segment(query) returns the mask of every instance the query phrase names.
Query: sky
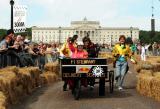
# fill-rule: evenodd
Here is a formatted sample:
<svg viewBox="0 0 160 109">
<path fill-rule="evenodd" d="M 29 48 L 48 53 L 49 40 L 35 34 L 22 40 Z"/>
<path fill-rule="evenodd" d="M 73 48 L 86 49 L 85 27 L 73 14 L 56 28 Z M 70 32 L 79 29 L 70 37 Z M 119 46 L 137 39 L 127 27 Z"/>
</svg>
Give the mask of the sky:
<svg viewBox="0 0 160 109">
<path fill-rule="evenodd" d="M 35 26 L 46 27 L 58 27 L 60 26 L 65 27 L 69 27 L 71 21 L 76 21 L 83 20 L 86 16 L 88 20 L 95 21 L 100 21 L 101 26 L 104 27 L 137 27 L 141 30 L 150 30 L 150 25 L 152 0 L 13 0 L 15 1 L 15 5 L 27 5 L 28 8 L 27 13 L 27 27 Z M 9 1 L 11 0 L 0 0 L 0 28 L 4 28 L 8 29 L 10 26 L 10 8 Z M 155 10 L 154 10 L 156 22 L 156 30 L 160 32 L 160 1 L 158 0 L 153 0 L 154 2 Z"/>
</svg>

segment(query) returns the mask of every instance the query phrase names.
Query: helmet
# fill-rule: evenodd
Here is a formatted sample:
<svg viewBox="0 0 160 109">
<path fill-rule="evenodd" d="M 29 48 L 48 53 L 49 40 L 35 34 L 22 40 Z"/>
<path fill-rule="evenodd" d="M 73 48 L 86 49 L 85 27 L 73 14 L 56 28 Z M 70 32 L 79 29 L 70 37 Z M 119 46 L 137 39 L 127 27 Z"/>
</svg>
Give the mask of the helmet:
<svg viewBox="0 0 160 109">
<path fill-rule="evenodd" d="M 78 43 L 77 41 L 77 45 L 84 45 L 83 42 L 79 41 Z"/>
</svg>

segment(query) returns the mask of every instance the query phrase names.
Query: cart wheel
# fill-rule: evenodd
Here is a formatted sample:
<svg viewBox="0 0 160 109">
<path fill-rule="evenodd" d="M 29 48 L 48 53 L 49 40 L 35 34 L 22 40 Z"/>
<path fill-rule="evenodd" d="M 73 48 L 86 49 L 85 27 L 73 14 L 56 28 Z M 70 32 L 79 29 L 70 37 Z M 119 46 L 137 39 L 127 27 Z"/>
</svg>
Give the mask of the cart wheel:
<svg viewBox="0 0 160 109">
<path fill-rule="evenodd" d="M 109 74 L 109 81 L 110 93 L 113 93 L 114 89 L 114 71 L 110 71 Z"/>
<path fill-rule="evenodd" d="M 79 79 L 76 83 L 74 90 L 73 94 L 74 92 L 74 98 L 75 100 L 79 100 L 80 96 L 81 88 L 81 81 Z"/>
<path fill-rule="evenodd" d="M 105 96 L 105 78 L 100 78 L 99 83 L 99 96 Z"/>
</svg>

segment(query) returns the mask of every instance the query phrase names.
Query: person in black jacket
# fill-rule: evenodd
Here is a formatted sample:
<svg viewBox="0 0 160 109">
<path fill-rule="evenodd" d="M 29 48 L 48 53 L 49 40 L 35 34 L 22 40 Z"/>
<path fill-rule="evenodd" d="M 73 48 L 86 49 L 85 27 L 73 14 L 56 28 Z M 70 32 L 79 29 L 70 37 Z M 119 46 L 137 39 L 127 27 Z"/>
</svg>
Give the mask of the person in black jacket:
<svg viewBox="0 0 160 109">
<path fill-rule="evenodd" d="M 11 63 L 8 63 L 14 66 L 15 65 L 16 65 L 15 57 L 16 58 L 17 58 L 18 63 L 20 67 L 24 67 L 24 65 L 21 58 L 20 57 L 16 51 L 18 50 L 16 50 L 17 46 L 18 45 L 14 45 L 14 43 L 16 39 L 16 37 L 14 35 L 14 31 L 10 29 L 10 30 L 7 31 L 7 37 L 10 37 L 11 39 L 10 43 L 8 45 L 7 55 L 11 57 Z"/>
<path fill-rule="evenodd" d="M 88 57 L 91 58 L 97 58 L 98 56 L 98 50 L 95 44 L 92 42 L 91 41 L 89 37 L 84 37 L 83 40 L 84 45 L 84 49 L 88 52 Z"/>
<path fill-rule="evenodd" d="M 84 37 L 83 40 L 84 45 L 84 49 L 88 52 L 88 58 L 97 58 L 98 56 L 98 51 L 94 43 L 92 43 L 89 37 Z M 95 80 L 94 78 L 90 78 L 89 80 L 88 78 L 88 84 L 89 84 L 91 89 L 93 89 L 94 88 Z"/>
</svg>

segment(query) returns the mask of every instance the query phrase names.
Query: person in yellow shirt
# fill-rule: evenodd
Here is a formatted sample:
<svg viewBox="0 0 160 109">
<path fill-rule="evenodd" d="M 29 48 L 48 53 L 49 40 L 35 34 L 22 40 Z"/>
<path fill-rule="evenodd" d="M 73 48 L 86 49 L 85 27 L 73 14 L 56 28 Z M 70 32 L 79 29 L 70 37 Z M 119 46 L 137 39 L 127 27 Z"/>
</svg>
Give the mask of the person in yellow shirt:
<svg viewBox="0 0 160 109">
<path fill-rule="evenodd" d="M 63 58 L 71 58 L 72 55 L 75 51 L 77 47 L 76 41 L 77 42 L 78 35 L 74 35 L 73 37 L 69 37 L 67 41 L 68 42 L 65 42 L 60 50 L 60 56 Z M 67 83 L 68 85 L 67 81 L 68 83 L 67 79 L 65 82 L 64 80 L 63 91 L 66 91 L 67 89 Z"/>
<path fill-rule="evenodd" d="M 64 43 L 60 50 L 60 56 L 63 57 L 71 57 L 72 53 L 71 55 L 71 49 L 70 51 L 69 45 L 71 42 L 72 38 L 70 37 L 66 40 L 68 41 Z"/>
<path fill-rule="evenodd" d="M 119 90 L 121 90 L 124 88 L 122 87 L 125 76 L 128 68 L 128 64 L 127 59 L 130 58 L 132 63 L 136 63 L 132 55 L 132 52 L 130 48 L 126 43 L 126 39 L 124 35 L 121 35 L 119 39 L 119 43 L 116 44 L 113 49 L 112 54 L 114 57 L 115 61 L 115 65 L 114 68 L 115 66 L 116 79 L 117 85 Z"/>
</svg>

